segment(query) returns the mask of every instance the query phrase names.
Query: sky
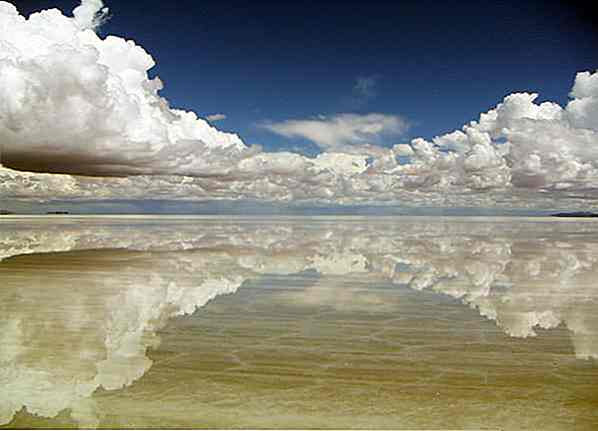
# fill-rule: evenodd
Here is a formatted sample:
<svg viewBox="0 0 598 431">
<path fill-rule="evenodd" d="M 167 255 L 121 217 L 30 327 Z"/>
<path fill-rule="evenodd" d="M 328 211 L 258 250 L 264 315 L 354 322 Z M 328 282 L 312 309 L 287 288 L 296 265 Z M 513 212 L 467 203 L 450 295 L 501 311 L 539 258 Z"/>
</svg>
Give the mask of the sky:
<svg viewBox="0 0 598 431">
<path fill-rule="evenodd" d="M 319 150 L 304 139 L 284 139 L 257 126 L 266 121 L 280 121 L 349 112 L 362 114 L 373 112 L 401 116 L 413 125 L 408 132 L 386 144 L 390 145 L 419 136 L 429 138 L 451 131 L 492 107 L 505 96 L 516 91 L 532 91 L 540 94 L 540 98 L 565 104 L 576 72 L 598 68 L 598 34 L 581 2 L 535 1 L 459 2 L 415 1 L 379 2 L 329 1 L 314 5 L 308 2 L 179 0 L 175 2 L 108 0 L 113 17 L 98 31 L 102 35 L 114 34 L 134 40 L 152 54 L 158 63 L 150 75 L 159 75 L 166 85 L 163 94 L 174 106 L 195 111 L 202 116 L 221 113 L 227 118 L 218 122 L 218 128 L 238 133 L 247 144 L 259 144 L 271 151 L 290 149 L 312 153 Z M 56 6 L 67 14 L 77 5 L 75 0 L 32 1 L 15 1 L 23 15 Z"/>
<path fill-rule="evenodd" d="M 380 203 L 407 206 L 562 208 L 597 206 L 596 151 L 586 149 L 596 143 L 598 91 L 598 32 L 587 9 L 589 2 L 426 2 L 327 2 L 323 4 L 280 2 L 145 1 L 85 0 L 92 16 L 76 16 L 77 30 L 64 21 L 29 23 L 20 40 L 9 26 L 5 27 L 6 55 L 19 64 L 10 74 L 7 64 L 0 65 L 0 75 L 37 84 L 19 94 L 15 81 L 0 80 L 0 94 L 21 101 L 0 108 L 1 163 L 8 169 L 0 195 L 12 201 L 85 200 L 96 201 L 133 198 L 139 200 L 245 200 L 349 204 Z M 54 0 L 12 2 L 23 16 L 55 7 L 69 18 L 78 1 Z M 190 118 L 174 125 L 171 111 L 151 111 L 161 95 L 172 107 L 195 113 L 219 130 Z M 111 34 L 132 41 L 145 50 L 146 55 L 108 43 Z M 103 53 L 95 65 L 89 65 L 85 45 Z M 110 9 L 99 26 L 92 15 L 104 6 Z M 499 112 L 491 125 L 481 121 L 481 113 Z M 70 52 L 40 40 L 73 44 Z M 537 93 L 536 98 L 517 96 L 504 104 L 505 96 L 522 93 Z M 93 31 L 98 37 L 79 40 L 77 34 Z M 144 99 L 138 115 L 129 107 L 140 99 Z M 111 82 L 116 75 L 124 83 L 124 89 Z M 470 131 L 463 129 L 474 119 L 479 124 Z M 99 72 L 107 64 L 110 71 L 107 78 Z M 131 193 L 117 193 L 127 183 Z M 150 80 L 158 75 L 162 85 Z"/>
</svg>

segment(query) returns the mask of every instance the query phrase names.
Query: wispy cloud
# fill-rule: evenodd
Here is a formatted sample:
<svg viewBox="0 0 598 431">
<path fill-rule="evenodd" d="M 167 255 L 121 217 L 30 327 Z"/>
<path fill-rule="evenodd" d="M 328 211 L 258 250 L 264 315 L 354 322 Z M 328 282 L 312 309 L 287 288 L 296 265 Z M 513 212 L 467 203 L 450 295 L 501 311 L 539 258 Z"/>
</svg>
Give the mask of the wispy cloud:
<svg viewBox="0 0 598 431">
<path fill-rule="evenodd" d="M 343 147 L 349 146 L 381 143 L 382 138 L 395 138 L 404 134 L 409 128 L 409 124 L 402 116 L 372 113 L 362 115 L 346 113 L 341 113 L 331 116 L 320 116 L 310 119 L 294 119 L 277 122 L 265 122 L 258 125 L 260 127 L 287 138 L 303 138 L 315 143 L 322 149 L 331 150 L 337 150 Z"/>
<path fill-rule="evenodd" d="M 373 100 L 378 96 L 378 89 L 379 75 L 369 75 L 367 76 L 360 76 L 355 79 L 351 92 L 341 103 L 344 108 L 351 110 L 361 109 L 368 105 Z"/>
<path fill-rule="evenodd" d="M 364 99 L 371 99 L 377 96 L 377 88 L 378 76 L 363 76 L 357 78 L 354 86 L 353 91 L 355 95 Z"/>
<path fill-rule="evenodd" d="M 206 118 L 207 120 L 211 122 L 215 122 L 223 120 L 224 120 L 228 117 L 224 114 L 220 113 L 216 113 L 216 114 L 207 115 Z"/>
</svg>

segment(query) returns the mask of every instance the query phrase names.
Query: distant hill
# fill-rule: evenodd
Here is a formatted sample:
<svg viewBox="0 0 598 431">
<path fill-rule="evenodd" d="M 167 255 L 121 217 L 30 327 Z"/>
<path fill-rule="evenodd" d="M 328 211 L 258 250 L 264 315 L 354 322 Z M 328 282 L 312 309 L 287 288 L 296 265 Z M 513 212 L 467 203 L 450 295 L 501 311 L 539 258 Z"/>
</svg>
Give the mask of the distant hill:
<svg viewBox="0 0 598 431">
<path fill-rule="evenodd" d="M 4 210 L 0 209 L 0 215 L 13 215 L 14 213 L 10 211 L 6 210 Z"/>
<path fill-rule="evenodd" d="M 586 211 L 580 211 L 576 212 L 572 212 L 562 213 L 564 212 L 552 214 L 551 216 L 556 217 L 598 217 L 598 214 Z"/>
</svg>

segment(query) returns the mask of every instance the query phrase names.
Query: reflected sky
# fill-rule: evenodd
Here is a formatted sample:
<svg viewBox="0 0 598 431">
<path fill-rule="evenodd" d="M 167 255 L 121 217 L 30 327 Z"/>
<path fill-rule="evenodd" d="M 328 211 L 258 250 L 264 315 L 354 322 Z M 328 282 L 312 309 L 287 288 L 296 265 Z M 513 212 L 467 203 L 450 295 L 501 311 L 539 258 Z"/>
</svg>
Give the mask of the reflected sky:
<svg viewBox="0 0 598 431">
<path fill-rule="evenodd" d="M 51 427 L 40 418 L 68 419 L 62 426 L 103 427 L 153 426 L 159 418 L 148 419 L 157 397 L 161 399 L 164 388 L 175 381 L 177 412 L 165 410 L 163 426 L 228 427 L 303 426 L 443 427 L 468 396 L 479 404 L 455 426 L 521 425 L 515 418 L 483 422 L 483 410 L 504 402 L 517 381 L 533 375 L 530 392 L 516 407 L 522 408 L 533 401 L 538 422 L 557 406 L 565 409 L 581 428 L 598 424 L 597 395 L 588 395 L 598 382 L 598 224 L 592 221 L 513 218 L 274 218 L 269 219 L 151 218 L 5 218 L 0 226 L 0 424 Z M 530 425 L 564 430 L 567 423 L 552 419 L 546 424 L 531 421 Z M 259 393 L 267 408 L 261 417 L 250 401 Z M 362 383 L 338 394 L 331 389 L 338 383 L 342 388 L 351 378 Z M 441 394 L 468 392 L 439 406 Z M 415 413 L 417 409 L 435 407 L 439 418 Z M 268 379 L 273 373 L 287 390 L 284 394 Z M 332 414 L 344 410 L 351 423 Z M 555 398 L 549 402 L 541 393 L 551 393 Z M 363 405 L 365 395 L 376 406 Z M 390 406 L 399 407 L 400 412 L 389 413 Z M 487 391 L 497 394 L 493 402 Z"/>
</svg>

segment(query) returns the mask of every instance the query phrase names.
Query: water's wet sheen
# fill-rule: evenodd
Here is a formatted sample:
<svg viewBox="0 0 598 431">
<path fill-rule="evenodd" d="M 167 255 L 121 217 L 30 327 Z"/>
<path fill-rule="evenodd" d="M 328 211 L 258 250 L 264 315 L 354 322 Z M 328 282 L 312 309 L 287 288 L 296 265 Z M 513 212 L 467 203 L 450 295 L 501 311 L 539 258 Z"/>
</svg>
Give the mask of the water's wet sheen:
<svg viewBox="0 0 598 431">
<path fill-rule="evenodd" d="M 254 219 L 164 218 L 0 218 L 0 423 L 7 427 L 41 427 L 350 428 L 424 428 L 586 430 L 598 429 L 598 222 L 587 220 L 456 218 L 282 218 Z"/>
</svg>

